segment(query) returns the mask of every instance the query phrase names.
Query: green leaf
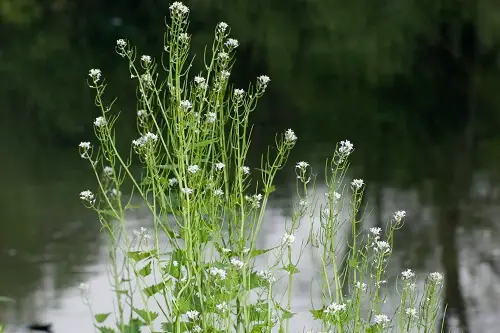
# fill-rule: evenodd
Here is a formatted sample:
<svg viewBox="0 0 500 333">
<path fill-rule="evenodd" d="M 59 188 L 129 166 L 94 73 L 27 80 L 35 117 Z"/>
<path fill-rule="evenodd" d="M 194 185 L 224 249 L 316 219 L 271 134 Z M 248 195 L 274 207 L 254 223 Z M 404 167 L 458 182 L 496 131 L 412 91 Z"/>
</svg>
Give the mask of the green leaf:
<svg viewBox="0 0 500 333">
<path fill-rule="evenodd" d="M 138 271 L 138 274 L 144 277 L 148 276 L 152 271 L 151 266 L 151 262 L 148 262 L 145 266 Z"/>
<path fill-rule="evenodd" d="M 115 330 L 109 327 L 105 327 L 105 326 L 100 327 L 96 326 L 100 333 L 115 333 Z"/>
<path fill-rule="evenodd" d="M 167 322 L 163 322 L 161 325 L 162 330 L 163 330 L 166 332 L 176 332 L 177 330 L 176 323 Z M 191 330 L 193 326 L 193 323 L 191 322 L 180 322 L 180 332 Z"/>
<path fill-rule="evenodd" d="M 111 313 L 97 313 L 99 314 L 95 314 L 94 317 L 97 323 L 101 324 L 102 323 L 108 318 Z"/>
<path fill-rule="evenodd" d="M 151 258 L 153 258 L 158 253 L 154 250 L 150 251 L 130 251 L 128 252 L 128 256 L 132 259 L 138 262 L 144 259 Z"/>
<path fill-rule="evenodd" d="M 272 249 L 253 249 L 250 254 L 250 258 L 253 258 L 261 255 L 266 253 L 270 251 Z"/>
<path fill-rule="evenodd" d="M 293 318 L 296 313 L 295 313 L 285 310 L 283 313 L 281 318 L 284 320 L 290 319 Z"/>
<path fill-rule="evenodd" d="M 144 327 L 144 323 L 137 318 L 135 318 L 131 320 L 129 325 L 124 325 L 124 332 L 121 333 L 140 333 L 140 329 L 143 325 Z"/>
<path fill-rule="evenodd" d="M 317 320 L 322 320 L 323 318 L 324 313 L 324 309 L 319 309 L 321 310 L 310 310 L 311 314 L 312 314 L 314 319 Z"/>
<path fill-rule="evenodd" d="M 143 292 L 148 296 L 146 297 L 150 297 L 163 290 L 171 286 L 172 284 L 172 282 L 170 280 L 166 282 L 162 282 L 155 285 L 153 285 L 143 289 Z"/>
<path fill-rule="evenodd" d="M 259 325 L 256 325 L 252 328 L 251 333 L 258 333 L 265 332 L 266 330 L 266 325 L 261 324 L 257 324 Z"/>
<path fill-rule="evenodd" d="M 292 264 L 290 264 L 286 266 L 282 268 L 282 269 L 286 271 L 290 274 L 292 274 L 290 275 L 296 274 L 300 272 L 298 268 L 294 265 Z"/>
<path fill-rule="evenodd" d="M 134 308 L 134 312 L 136 312 L 144 321 L 147 325 L 151 325 L 154 320 L 159 316 L 159 314 L 155 312 L 145 310 Z"/>
<path fill-rule="evenodd" d="M 273 185 L 269 186 L 269 187 L 265 189 L 265 193 L 268 194 L 269 194 L 275 191 L 276 189 L 275 185 Z"/>
</svg>

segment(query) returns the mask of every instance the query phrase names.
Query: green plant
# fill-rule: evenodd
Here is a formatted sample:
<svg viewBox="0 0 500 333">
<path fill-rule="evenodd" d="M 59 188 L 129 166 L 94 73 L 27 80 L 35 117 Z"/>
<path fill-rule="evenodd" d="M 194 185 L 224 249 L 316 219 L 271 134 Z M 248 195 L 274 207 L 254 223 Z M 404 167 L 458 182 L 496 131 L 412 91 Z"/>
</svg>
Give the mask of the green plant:
<svg viewBox="0 0 500 333">
<path fill-rule="evenodd" d="M 187 32 L 189 8 L 177 2 L 171 5 L 171 20 L 165 35 L 163 56 L 158 60 L 144 54 L 137 61 L 137 53 L 128 40 L 117 40 L 116 52 L 127 61 L 131 77 L 137 84 L 137 130 L 140 137 L 133 141 L 129 154 L 122 154 L 116 147 L 114 125 L 118 116 L 112 109 L 114 101 L 106 102 L 104 96 L 106 85 L 100 70 L 90 69 L 90 87 L 96 91 L 95 102 L 103 114 L 94 121 L 98 149 L 88 142 L 80 143 L 80 154 L 93 168 L 98 184 L 98 195 L 88 190 L 80 192 L 81 199 L 96 212 L 110 242 L 109 251 L 115 306 L 116 328 L 103 326 L 111 313 L 93 314 L 99 332 L 137 332 L 144 325 L 151 331 L 176 332 L 269 332 L 275 327 L 281 332 L 290 332 L 290 320 L 294 315 L 292 307 L 294 275 L 299 272 L 299 261 L 307 247 L 318 261 L 319 285 L 322 297 L 311 313 L 325 331 L 345 332 L 432 331 L 436 325 L 442 276 L 434 272 L 428 280 L 419 306 L 414 273 L 407 269 L 399 280 L 401 303 L 392 319 L 382 313 L 386 292 L 384 278 L 395 231 L 402 226 L 405 215 L 403 211 L 396 212 L 385 233 L 380 228 L 362 229 L 360 209 L 364 190 L 364 181 L 355 178 L 347 188 L 344 180 L 353 146 L 349 141 L 341 141 L 325 168 L 327 190 L 325 203 L 318 200 L 315 191 L 316 178 L 307 162 L 296 163 L 298 199 L 281 241 L 271 248 L 257 248 L 257 242 L 277 172 L 282 169 L 298 138 L 291 129 L 276 137 L 273 149 L 269 148 L 256 168 L 247 167 L 247 155 L 251 142 L 250 113 L 254 111 L 271 80 L 264 74 L 246 89 L 233 89 L 228 83 L 238 42 L 230 37 L 227 23 L 217 24 L 211 51 L 204 55 L 205 63 L 204 71 L 193 78 L 189 56 L 190 37 Z M 126 221 L 127 212 L 137 207 L 131 203 L 134 196 L 139 198 L 150 213 L 153 224 L 151 232 L 145 228 L 129 233 Z M 310 225 L 309 237 L 298 244 L 294 234 L 305 219 Z M 339 237 L 345 211 L 349 212 L 350 238 Z M 271 263 L 264 270 L 257 269 L 255 263 L 258 256 L 266 256 Z M 134 192 L 127 198 L 121 191 L 126 180 L 132 183 Z M 132 160 L 137 157 L 142 167 L 140 176 L 132 170 Z M 284 296 L 276 287 L 276 279 L 284 280 L 287 286 Z M 86 303 L 92 312 L 87 285 L 82 285 Z M 168 238 L 168 248 L 163 248 L 159 237 Z M 350 191 L 350 204 L 344 205 Z M 135 301 L 133 294 L 140 296 L 140 302 Z M 319 207 L 319 219 L 314 216 Z"/>
</svg>

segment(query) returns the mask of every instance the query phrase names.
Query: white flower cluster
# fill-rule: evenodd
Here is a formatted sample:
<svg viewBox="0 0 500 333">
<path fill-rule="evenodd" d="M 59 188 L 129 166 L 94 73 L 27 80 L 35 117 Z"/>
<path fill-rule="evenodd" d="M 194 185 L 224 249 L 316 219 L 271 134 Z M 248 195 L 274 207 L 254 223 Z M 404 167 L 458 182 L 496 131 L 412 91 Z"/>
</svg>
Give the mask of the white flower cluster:
<svg viewBox="0 0 500 333">
<path fill-rule="evenodd" d="M 95 82 L 99 81 L 101 77 L 102 74 L 100 69 L 90 69 L 89 74 L 89 75 L 93 80 Z"/>
<path fill-rule="evenodd" d="M 239 45 L 239 44 L 238 40 L 231 38 L 229 38 L 225 43 L 226 47 L 230 48 L 228 49 L 233 49 L 238 47 Z"/>
<path fill-rule="evenodd" d="M 244 265 L 244 263 L 240 260 L 236 258 L 231 258 L 230 263 L 238 269 L 241 269 Z"/>
<path fill-rule="evenodd" d="M 241 169 L 241 171 L 244 175 L 248 175 L 250 172 L 250 168 L 247 166 L 243 166 L 239 169 Z"/>
<path fill-rule="evenodd" d="M 127 44 L 127 42 L 123 39 L 118 39 L 116 43 L 117 45 L 117 47 L 122 48 L 124 48 Z"/>
<path fill-rule="evenodd" d="M 157 135 L 150 132 L 147 133 L 138 139 L 132 141 L 133 145 L 136 147 L 143 147 L 149 143 L 153 143 L 157 141 L 158 140 L 158 136 Z"/>
<path fill-rule="evenodd" d="M 184 100 L 180 102 L 180 107 L 186 111 L 187 111 L 192 108 L 192 105 L 190 101 L 188 100 Z"/>
<path fill-rule="evenodd" d="M 271 283 L 275 281 L 275 279 L 273 276 L 271 271 L 269 270 L 261 270 L 257 272 L 257 276 L 265 280 L 269 283 Z"/>
<path fill-rule="evenodd" d="M 224 313 L 228 311 L 229 309 L 229 307 L 227 303 L 226 302 L 222 302 L 222 303 L 216 305 L 216 308 L 219 312 Z"/>
<path fill-rule="evenodd" d="M 206 115 L 207 121 L 210 123 L 215 123 L 215 122 L 217 118 L 217 116 L 215 112 L 208 112 Z"/>
<path fill-rule="evenodd" d="M 355 288 L 360 290 L 364 292 L 365 291 L 367 290 L 367 285 L 366 283 L 362 283 L 358 281 L 355 285 Z"/>
<path fill-rule="evenodd" d="M 236 99 L 240 99 L 244 96 L 245 92 L 243 89 L 234 89 L 234 92 L 233 93 Z"/>
<path fill-rule="evenodd" d="M 374 247 L 376 252 L 379 252 L 383 254 L 389 253 L 391 252 L 391 248 L 389 244 L 385 241 L 377 241 L 379 240 L 375 241 L 375 247 Z"/>
<path fill-rule="evenodd" d="M 395 221 L 399 223 L 400 221 L 401 223 L 402 219 L 406 216 L 406 212 L 402 210 L 398 211 L 394 214 L 394 217 L 393 217 Z"/>
<path fill-rule="evenodd" d="M 95 200 L 94 194 L 89 190 L 85 190 L 85 191 L 80 192 L 80 199 L 87 202 L 91 204 L 94 204 Z"/>
<path fill-rule="evenodd" d="M 178 2 L 174 2 L 169 8 L 172 14 L 184 15 L 189 13 L 189 8 L 186 6 L 181 2 L 177 1 Z"/>
<path fill-rule="evenodd" d="M 415 275 L 415 274 L 411 269 L 407 269 L 401 273 L 403 280 L 407 280 L 412 279 Z"/>
<path fill-rule="evenodd" d="M 443 280 L 443 275 L 441 273 L 437 272 L 432 272 L 434 273 L 430 273 L 429 278 L 432 281 L 436 283 L 441 283 Z"/>
<path fill-rule="evenodd" d="M 202 89 L 206 89 L 208 85 L 207 86 L 206 79 L 204 77 L 197 75 L 194 79 L 195 84 L 200 88 Z"/>
<path fill-rule="evenodd" d="M 226 278 L 227 274 L 223 269 L 220 269 L 215 267 L 211 267 L 209 271 L 210 275 L 211 275 L 217 278 L 217 277 L 222 280 L 223 280 Z"/>
<path fill-rule="evenodd" d="M 196 174 L 200 169 L 198 165 L 194 164 L 196 165 L 192 165 L 188 166 L 187 171 L 192 174 Z"/>
<path fill-rule="evenodd" d="M 151 62 L 151 56 L 147 55 L 143 55 L 141 56 L 141 60 L 145 65 L 149 65 Z"/>
<path fill-rule="evenodd" d="M 388 316 L 384 314 L 377 314 L 379 315 L 375 315 L 373 319 L 373 324 L 375 325 L 380 324 L 381 326 L 385 326 L 386 324 L 390 322 L 390 320 Z"/>
<path fill-rule="evenodd" d="M 97 127 L 103 127 L 107 125 L 107 122 L 105 118 L 101 116 L 99 117 L 97 117 L 94 121 L 94 125 Z"/>
<path fill-rule="evenodd" d="M 354 179 L 351 183 L 352 188 L 355 190 L 360 190 L 364 185 L 364 181 L 361 179 Z"/>
<path fill-rule="evenodd" d="M 90 142 L 81 142 L 79 145 L 79 146 L 81 153 L 81 157 L 85 159 L 86 158 L 90 158 L 89 153 L 90 148 L 91 150 L 91 146 Z"/>
<path fill-rule="evenodd" d="M 140 230 L 134 230 L 133 232 L 135 236 L 141 239 L 151 239 L 151 236 L 147 228 L 141 227 Z"/>
<path fill-rule="evenodd" d="M 309 163 L 304 161 L 299 161 L 301 162 L 297 162 L 296 167 L 296 168 L 301 170 L 304 171 L 309 165 Z"/>
<path fill-rule="evenodd" d="M 262 199 L 262 194 L 254 194 L 256 195 L 249 196 L 245 196 L 245 198 L 250 204 L 252 208 L 259 208 L 260 206 L 260 202 Z"/>
<path fill-rule="evenodd" d="M 192 311 L 188 311 L 187 310 L 186 315 L 190 320 L 194 320 L 198 319 L 199 315 L 199 312 L 195 310 L 190 310 Z"/>
<path fill-rule="evenodd" d="M 340 304 L 333 302 L 333 303 L 329 305 L 325 308 L 323 312 L 326 314 L 331 314 L 333 315 L 339 312 L 346 311 L 346 304 Z"/>
<path fill-rule="evenodd" d="M 288 247 L 292 245 L 295 241 L 295 236 L 291 234 L 285 233 L 282 238 L 281 240 L 281 244 L 284 246 L 288 246 Z"/>
<path fill-rule="evenodd" d="M 292 129 L 288 129 L 285 133 L 285 142 L 290 144 L 294 144 L 296 142 L 297 138 L 297 137 Z"/>
<path fill-rule="evenodd" d="M 270 79 L 267 75 L 262 75 L 257 78 L 257 89 L 264 90 L 266 89 L 268 85 L 271 80 Z"/>
</svg>

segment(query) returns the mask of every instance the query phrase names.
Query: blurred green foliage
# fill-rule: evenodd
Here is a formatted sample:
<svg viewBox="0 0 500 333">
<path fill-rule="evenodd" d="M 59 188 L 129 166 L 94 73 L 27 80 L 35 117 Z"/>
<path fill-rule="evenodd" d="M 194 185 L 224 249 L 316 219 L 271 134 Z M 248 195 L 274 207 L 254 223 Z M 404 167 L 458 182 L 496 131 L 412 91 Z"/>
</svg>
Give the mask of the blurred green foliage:
<svg viewBox="0 0 500 333">
<path fill-rule="evenodd" d="M 227 21 L 241 44 L 233 78 L 236 84 L 262 73 L 271 75 L 272 83 L 262 111 L 253 120 L 262 128 L 273 126 L 294 126 L 301 136 L 316 142 L 335 142 L 344 137 L 350 137 L 362 151 L 363 164 L 373 166 L 379 178 L 394 177 L 379 172 L 388 163 L 395 163 L 402 172 L 400 183 L 410 182 L 429 162 L 450 158 L 439 153 L 460 141 L 472 122 L 474 142 L 481 152 L 480 162 L 495 160 L 500 101 L 496 92 L 500 82 L 498 59 L 500 40 L 500 2 L 492 0 L 473 0 L 461 2 L 450 0 L 389 0 L 382 2 L 363 0 L 344 1 L 336 0 L 275 0 L 193 0 L 185 2 L 191 9 L 190 31 L 194 34 L 193 49 L 197 56 L 195 64 L 200 65 L 204 44 L 209 43 L 217 21 Z M 27 140 L 37 137 L 71 144 L 92 134 L 91 120 L 96 114 L 91 93 L 86 84 L 88 68 L 100 67 L 109 82 L 109 97 L 120 96 L 117 107 L 122 113 L 120 124 L 124 129 L 131 130 L 135 113 L 135 96 L 125 66 L 113 50 L 116 38 L 127 37 L 142 52 L 157 56 L 161 50 L 165 17 L 168 13 L 169 2 L 154 0 L 134 1 L 20 0 L 3 0 L 0 4 L 1 51 L 0 55 L 1 97 L 4 102 L 0 120 Z"/>
</svg>

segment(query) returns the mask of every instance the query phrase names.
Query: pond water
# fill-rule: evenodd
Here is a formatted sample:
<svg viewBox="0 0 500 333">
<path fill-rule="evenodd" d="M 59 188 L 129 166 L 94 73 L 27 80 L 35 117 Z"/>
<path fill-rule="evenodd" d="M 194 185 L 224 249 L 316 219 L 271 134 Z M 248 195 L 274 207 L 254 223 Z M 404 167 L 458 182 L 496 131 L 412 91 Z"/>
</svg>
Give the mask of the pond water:
<svg viewBox="0 0 500 333">
<path fill-rule="evenodd" d="M 25 326 L 32 322 L 53 322 L 55 332 L 87 333 L 93 330 L 91 315 L 82 300 L 79 284 L 83 282 L 90 285 L 94 311 L 107 312 L 113 310 L 113 299 L 107 273 L 107 244 L 93 212 L 85 209 L 79 201 L 77 193 L 93 180 L 83 162 L 69 153 L 62 158 L 64 167 L 55 167 L 46 156 L 40 157 L 36 174 L 27 175 L 24 181 L 5 179 L 0 230 L 0 294 L 13 298 L 15 302 L 0 305 L 0 321 L 8 322 L 8 332 L 26 332 Z M 377 187 L 375 192 L 368 183 L 366 227 L 386 221 L 395 210 L 404 209 L 408 212 L 405 226 L 398 232 L 391 263 L 388 269 L 390 276 L 410 267 L 423 278 L 432 271 L 444 272 L 454 289 L 445 293 L 446 297 L 458 291 L 460 295 L 459 302 L 455 299 L 448 300 L 459 309 L 447 309 L 451 313 L 457 313 L 463 306 L 471 332 L 497 332 L 500 307 L 500 284 L 498 280 L 500 252 L 497 218 L 500 207 L 492 202 L 494 189 L 480 177 L 476 177 L 472 195 L 474 202 L 461 209 L 468 222 L 458 227 L 445 230 L 446 236 L 441 236 L 440 208 L 423 201 L 419 191 Z M 275 198 L 269 205 L 258 246 L 266 248 L 278 243 L 284 232 L 284 225 L 290 217 L 290 210 L 295 198 L 290 195 L 295 184 L 293 177 L 283 177 Z M 309 314 L 311 294 L 313 300 L 319 297 L 318 292 L 310 289 L 310 282 L 315 276 L 310 253 L 306 251 L 299 266 L 301 273 L 296 276 L 293 309 L 297 314 L 291 327 L 310 328 L 316 326 Z M 143 210 L 138 210 L 126 217 L 129 230 L 150 226 L 151 222 Z M 296 234 L 298 240 L 307 238 L 309 226 L 305 220 Z M 396 295 L 389 289 L 387 306 Z M 289 163 L 287 174 L 293 175 L 293 163 Z M 319 185 L 316 193 L 321 194 L 327 190 Z M 448 264 L 456 261 L 457 266 Z M 316 171 L 323 167 L 318 165 Z"/>
</svg>

